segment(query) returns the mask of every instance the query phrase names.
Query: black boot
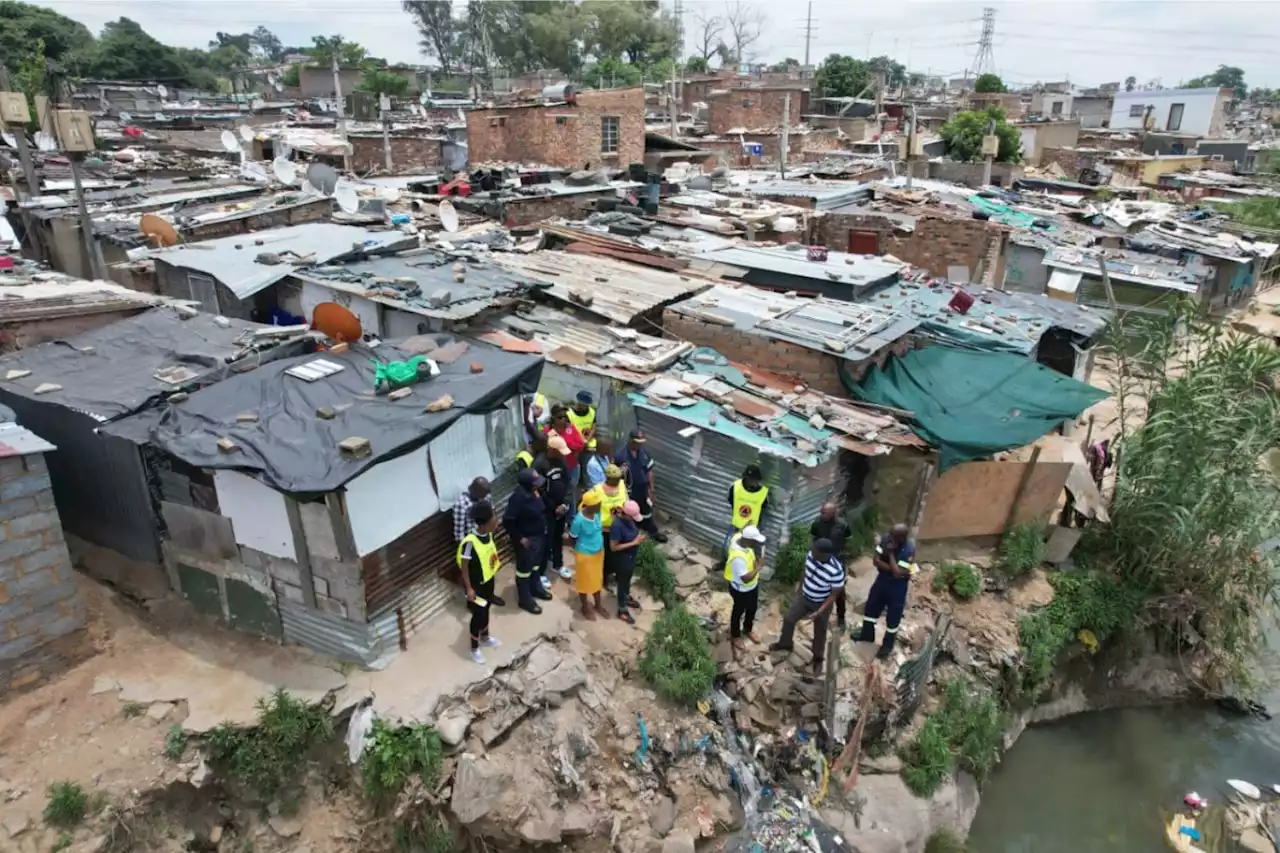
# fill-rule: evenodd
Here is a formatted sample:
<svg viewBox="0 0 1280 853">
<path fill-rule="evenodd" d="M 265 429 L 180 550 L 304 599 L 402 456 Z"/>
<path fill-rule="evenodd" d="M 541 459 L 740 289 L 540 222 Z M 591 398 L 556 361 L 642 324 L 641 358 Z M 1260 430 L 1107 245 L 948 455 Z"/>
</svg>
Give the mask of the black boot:
<svg viewBox="0 0 1280 853">
<path fill-rule="evenodd" d="M 877 659 L 882 660 L 887 660 L 892 652 L 896 642 L 896 632 L 886 633 L 881 646 L 876 655 Z"/>
<path fill-rule="evenodd" d="M 875 622 L 864 619 L 861 624 L 861 629 L 859 634 L 854 637 L 855 641 L 873 643 L 875 640 Z"/>
</svg>

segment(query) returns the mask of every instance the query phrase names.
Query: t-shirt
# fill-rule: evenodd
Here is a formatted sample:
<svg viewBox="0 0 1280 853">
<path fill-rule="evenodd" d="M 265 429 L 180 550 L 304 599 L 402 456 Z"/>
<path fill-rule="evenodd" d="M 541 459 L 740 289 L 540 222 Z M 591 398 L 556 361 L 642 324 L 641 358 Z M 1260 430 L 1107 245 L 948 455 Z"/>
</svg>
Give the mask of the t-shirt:
<svg viewBox="0 0 1280 853">
<path fill-rule="evenodd" d="M 812 523 L 810 531 L 814 540 L 825 538 L 832 542 L 836 555 L 843 554 L 845 549 L 845 544 L 850 534 L 849 526 L 842 518 L 837 517 L 829 521 L 818 519 Z"/>
<path fill-rule="evenodd" d="M 828 599 L 834 591 L 843 587 L 846 580 L 845 570 L 839 559 L 833 556 L 819 563 L 811 551 L 806 557 L 802 588 L 803 595 L 811 602 L 820 604 Z"/>
<path fill-rule="evenodd" d="M 755 578 L 749 583 L 745 583 L 742 579 L 748 572 L 747 561 L 741 557 L 736 557 L 729 562 L 729 569 L 731 573 L 731 587 L 735 590 L 742 592 L 749 591 L 757 586 L 759 578 Z"/>
<path fill-rule="evenodd" d="M 576 540 L 575 550 L 586 555 L 599 553 L 603 548 L 603 532 L 600 514 L 588 518 L 584 513 L 579 513 L 574 516 L 569 529 L 570 536 Z"/>
<path fill-rule="evenodd" d="M 624 544 L 634 541 L 639 534 L 639 529 L 636 523 L 624 515 L 619 515 L 614 518 L 610 531 L 610 540 L 620 544 Z M 629 549 L 614 552 L 612 556 L 619 567 L 630 568 L 635 564 L 638 548 L 627 548 Z"/>
</svg>

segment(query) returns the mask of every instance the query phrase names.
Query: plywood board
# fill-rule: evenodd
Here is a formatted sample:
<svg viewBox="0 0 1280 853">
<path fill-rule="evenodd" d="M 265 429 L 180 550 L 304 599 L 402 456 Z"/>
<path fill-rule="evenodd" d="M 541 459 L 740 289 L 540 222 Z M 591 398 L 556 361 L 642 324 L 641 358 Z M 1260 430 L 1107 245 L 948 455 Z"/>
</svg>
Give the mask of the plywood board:
<svg viewBox="0 0 1280 853">
<path fill-rule="evenodd" d="M 231 520 L 237 543 L 283 559 L 294 560 L 296 556 L 293 537 L 283 494 L 246 475 L 234 470 L 215 470 L 214 479 L 221 514 Z"/>
<path fill-rule="evenodd" d="M 391 542 L 422 521 L 440 511 L 441 505 L 431 481 L 428 465 L 428 449 L 424 446 L 401 456 L 374 465 L 346 484 L 346 506 L 357 554 L 364 556 Z"/>
<path fill-rule="evenodd" d="M 927 495 L 918 538 L 922 540 L 958 537 L 993 535 L 1002 533 L 1021 479 L 1029 462 L 998 461 L 963 463 L 948 470 L 937 479 Z M 1039 462 L 1032 473 L 1013 523 L 1046 518 L 1058 504 L 1071 468 L 1070 462 Z"/>
</svg>

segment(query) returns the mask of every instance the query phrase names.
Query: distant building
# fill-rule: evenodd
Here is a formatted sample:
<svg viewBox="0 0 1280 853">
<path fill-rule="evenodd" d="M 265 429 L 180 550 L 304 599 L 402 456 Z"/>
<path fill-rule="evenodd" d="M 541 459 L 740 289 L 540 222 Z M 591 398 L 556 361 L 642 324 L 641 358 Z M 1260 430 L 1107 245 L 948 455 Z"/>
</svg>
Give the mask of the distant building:
<svg viewBox="0 0 1280 853">
<path fill-rule="evenodd" d="M 967 109 L 972 110 L 985 110 L 993 106 L 1001 107 L 1005 112 L 1006 117 L 1012 119 L 1021 118 L 1024 113 L 1024 109 L 1021 95 L 1017 93 L 988 93 L 968 92 L 965 97 Z"/>
<path fill-rule="evenodd" d="M 470 165 L 492 162 L 532 163 L 574 169 L 594 169 L 603 165 L 622 167 L 643 161 L 645 152 L 645 93 L 642 87 L 580 92 L 569 102 L 507 106 L 473 110 L 467 113 L 467 138 Z"/>
<path fill-rule="evenodd" d="M 1110 120 L 1111 129 L 1168 131 L 1210 137 L 1222 137 L 1225 124 L 1226 105 L 1235 96 L 1231 88 L 1208 88 L 1121 92 L 1116 93 Z"/>
<path fill-rule="evenodd" d="M 331 98 L 335 97 L 334 74 L 329 67 L 302 65 L 299 69 L 299 86 L 302 98 Z M 348 95 L 354 90 L 362 74 L 359 68 L 341 68 L 338 75 L 343 94 Z"/>
<path fill-rule="evenodd" d="M 708 110 L 708 130 L 715 135 L 741 129 L 751 130 L 783 126 L 783 115 L 787 115 L 790 126 L 795 127 L 801 123 L 801 116 L 809 112 L 809 89 L 807 84 L 797 82 L 709 92 L 707 96 Z"/>
<path fill-rule="evenodd" d="M 1069 92 L 1060 92 L 1048 90 L 1033 93 L 1029 113 L 1047 118 L 1062 119 L 1071 117 L 1073 108 L 1073 95 Z"/>
<path fill-rule="evenodd" d="M 1080 122 L 1081 128 L 1092 128 L 1105 127 L 1110 120 L 1113 104 L 1113 96 L 1109 94 L 1090 95 L 1075 95 L 1072 100 L 1072 113 Z"/>
</svg>

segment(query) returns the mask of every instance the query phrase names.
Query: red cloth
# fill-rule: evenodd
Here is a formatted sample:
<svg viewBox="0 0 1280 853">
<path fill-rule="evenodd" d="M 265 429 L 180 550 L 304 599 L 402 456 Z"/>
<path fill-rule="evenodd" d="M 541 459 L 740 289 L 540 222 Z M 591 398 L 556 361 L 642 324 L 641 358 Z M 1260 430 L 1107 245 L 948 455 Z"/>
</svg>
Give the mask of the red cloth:
<svg viewBox="0 0 1280 853">
<path fill-rule="evenodd" d="M 569 448 L 570 454 L 565 460 L 567 469 L 571 472 L 577 469 L 578 456 L 585 448 L 585 441 L 582 435 L 570 422 L 563 430 L 555 430 L 548 426 L 545 431 L 548 436 L 555 434 L 560 436 L 565 441 Z"/>
</svg>

